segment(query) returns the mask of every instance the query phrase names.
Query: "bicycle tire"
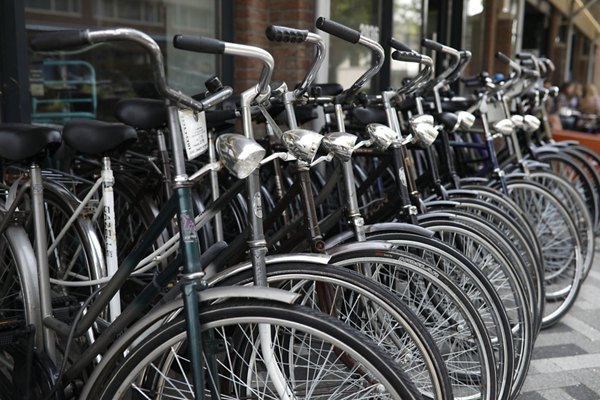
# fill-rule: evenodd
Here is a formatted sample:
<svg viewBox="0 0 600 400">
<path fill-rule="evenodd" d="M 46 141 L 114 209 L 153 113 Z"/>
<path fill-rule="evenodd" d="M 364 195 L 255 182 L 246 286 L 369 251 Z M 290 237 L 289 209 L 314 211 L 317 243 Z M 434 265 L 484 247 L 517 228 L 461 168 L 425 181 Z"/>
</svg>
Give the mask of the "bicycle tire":
<svg viewBox="0 0 600 400">
<path fill-rule="evenodd" d="M 424 398 L 433 399 L 453 399 L 452 391 L 444 361 L 433 339 L 418 318 L 410 310 L 382 285 L 352 270 L 331 265 L 315 265 L 283 262 L 268 266 L 267 273 L 268 286 L 303 294 L 297 303 L 314 309 L 318 309 L 335 317 L 371 338 L 380 347 L 399 365 L 415 385 Z M 252 285 L 254 277 L 252 270 L 245 270 L 219 282 L 220 286 Z M 327 300 L 327 304 L 323 304 L 322 298 Z"/>
<path fill-rule="evenodd" d="M 542 328 L 548 327 L 559 321 L 562 316 L 572 307 L 581 286 L 582 270 L 582 260 L 577 229 L 568 212 L 557 198 L 543 186 L 527 180 L 513 179 L 508 182 L 509 195 L 520 206 L 522 211 L 536 229 L 536 234 L 544 246 L 545 284 L 546 301 Z"/>
<path fill-rule="evenodd" d="M 489 327 L 481 317 L 485 304 L 476 309 L 465 294 L 445 273 L 422 259 L 406 252 L 395 249 L 384 251 L 357 249 L 341 254 L 333 254 L 330 263 L 346 268 L 360 268 L 362 273 L 382 284 L 410 308 L 425 324 L 443 354 L 450 377 L 455 398 L 498 398 L 499 390 L 510 384 L 511 359 L 502 358 L 496 359 L 493 346 L 488 334 Z M 512 351 L 511 338 L 500 337 L 505 350 Z M 455 343 L 460 353 L 454 356 L 448 343 Z M 469 357 L 469 349 L 472 357 L 470 369 L 463 362 Z M 467 334 L 475 342 L 465 343 L 463 334 Z M 452 327 L 461 325 L 461 329 L 455 331 Z M 464 355 L 460 355 L 461 349 L 465 351 Z"/>
<path fill-rule="evenodd" d="M 240 398 L 247 394 L 254 394 L 263 399 L 275 391 L 265 381 L 272 377 L 246 367 L 247 376 L 234 378 L 233 382 L 226 380 L 237 371 L 227 369 L 246 363 L 257 369 L 261 366 L 260 350 L 238 353 L 228 342 L 234 338 L 245 341 L 235 345 L 242 350 L 256 346 L 258 324 L 269 325 L 273 338 L 272 345 L 283 343 L 282 348 L 272 348 L 282 367 L 278 370 L 287 372 L 286 384 L 294 388 L 294 393 L 300 398 L 312 398 L 311 391 L 319 382 L 319 375 L 312 375 L 309 371 L 310 362 L 321 363 L 317 367 L 322 371 L 328 372 L 328 368 L 340 368 L 343 389 L 351 390 L 346 383 L 366 382 L 367 387 L 357 386 L 365 395 L 349 392 L 345 398 L 369 398 L 369 390 L 375 392 L 377 398 L 384 397 L 407 399 L 418 399 L 419 395 L 404 375 L 396 369 L 390 359 L 358 332 L 352 330 L 335 319 L 304 307 L 264 301 L 227 301 L 206 307 L 198 312 L 204 337 L 212 337 L 213 346 L 219 346 L 220 357 L 205 353 L 206 359 L 216 361 L 219 376 L 211 375 L 210 371 L 206 371 L 208 382 L 212 378 L 220 384 L 214 390 L 229 390 L 233 398 Z M 164 373 L 167 367 L 177 367 L 186 361 L 178 357 L 178 351 L 185 348 L 186 334 L 186 323 L 184 317 L 179 316 L 153 332 L 138 346 L 129 350 L 127 357 L 116 364 L 114 372 L 106 382 L 101 382 L 94 398 L 99 399 L 119 399 L 132 383 L 136 392 L 141 392 L 146 384 L 155 397 L 161 397 L 161 390 L 169 389 L 163 385 L 169 377 Z M 303 356 L 294 358 L 296 346 L 308 346 L 301 334 L 310 336 L 315 344 L 322 346 Z M 335 376 L 331 374 L 326 377 L 332 380 L 320 390 L 326 390 L 330 398 Z M 167 371 L 179 377 L 187 375 L 183 367 L 178 371 Z M 179 380 L 176 385 L 190 386 L 189 380 Z M 182 393 L 183 388 L 171 389 L 173 394 Z M 159 360 L 158 366 L 146 367 L 155 360 Z M 227 393 L 219 393 L 221 398 L 228 398 Z M 154 375 L 155 367 L 162 373 Z M 342 354 L 348 358 L 340 362 Z M 172 355 L 178 359 L 173 363 Z M 137 373 L 144 375 L 136 378 Z M 294 366 L 291 362 L 300 362 Z M 295 374 L 301 374 L 297 380 Z M 299 339 L 299 343 L 291 342 Z M 245 359 L 249 355 L 254 358 Z M 302 366 L 305 370 L 299 371 Z"/>
</svg>

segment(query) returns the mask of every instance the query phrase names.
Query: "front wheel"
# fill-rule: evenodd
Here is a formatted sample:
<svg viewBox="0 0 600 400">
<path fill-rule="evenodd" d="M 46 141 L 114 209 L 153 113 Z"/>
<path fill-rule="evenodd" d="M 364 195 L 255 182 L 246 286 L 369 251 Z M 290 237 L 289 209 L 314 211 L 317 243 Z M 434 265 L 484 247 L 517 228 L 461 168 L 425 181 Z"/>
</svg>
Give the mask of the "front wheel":
<svg viewBox="0 0 600 400">
<path fill-rule="evenodd" d="M 420 396 L 408 379 L 395 367 L 393 362 L 358 331 L 352 330 L 335 319 L 304 307 L 264 301 L 245 300 L 222 303 L 203 308 L 199 315 L 204 345 L 203 357 L 205 362 L 204 377 L 206 398 L 234 399 L 247 398 L 283 398 L 285 393 L 296 399 L 321 398 L 368 399 L 373 398 L 416 399 Z M 194 398 L 188 351 L 185 319 L 180 316 L 153 332 L 118 364 L 106 382 L 100 384 L 95 399 L 159 398 L 180 399 Z M 270 334 L 269 348 L 263 348 L 265 327 Z"/>
</svg>

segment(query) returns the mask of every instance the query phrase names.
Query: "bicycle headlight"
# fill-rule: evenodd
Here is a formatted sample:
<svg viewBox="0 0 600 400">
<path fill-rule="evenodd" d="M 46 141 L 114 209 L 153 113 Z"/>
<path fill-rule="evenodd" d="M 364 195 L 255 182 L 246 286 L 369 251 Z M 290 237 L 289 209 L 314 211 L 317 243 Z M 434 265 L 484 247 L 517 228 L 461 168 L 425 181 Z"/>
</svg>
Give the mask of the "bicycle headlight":
<svg viewBox="0 0 600 400">
<path fill-rule="evenodd" d="M 325 136 L 322 142 L 323 147 L 329 152 L 335 153 L 333 154 L 343 161 L 348 161 L 351 157 L 356 143 L 358 138 L 355 135 L 344 132 L 336 132 L 325 135 Z"/>
<path fill-rule="evenodd" d="M 375 123 L 370 123 L 366 126 L 366 130 L 372 142 L 372 145 L 379 150 L 385 151 L 394 141 L 398 139 L 398 134 L 393 130 L 387 126 L 381 124 Z"/>
<path fill-rule="evenodd" d="M 540 119 L 532 115 L 525 115 L 524 118 L 524 123 L 523 128 L 528 132 L 533 132 L 540 128 L 541 123 Z"/>
<path fill-rule="evenodd" d="M 217 151 L 221 160 L 228 171 L 238 178 L 243 179 L 247 177 L 259 166 L 260 161 L 265 157 L 266 150 L 253 140 L 245 137 L 239 134 L 227 133 L 218 136 L 215 143 Z"/>
<path fill-rule="evenodd" d="M 298 129 L 293 129 L 283 132 L 282 139 L 286 147 L 291 154 L 299 160 L 309 163 L 312 162 L 323 139 L 323 135 L 313 131 L 297 128 Z"/>
<path fill-rule="evenodd" d="M 473 125 L 475 121 L 475 117 L 472 113 L 465 111 L 460 111 L 456 112 L 460 126 L 461 129 L 470 129 Z"/>
<path fill-rule="evenodd" d="M 513 130 L 514 130 L 515 126 L 512 120 L 507 118 L 508 119 L 503 119 L 498 121 L 493 124 L 493 129 L 494 131 L 503 135 L 508 135 L 512 134 Z"/>
</svg>

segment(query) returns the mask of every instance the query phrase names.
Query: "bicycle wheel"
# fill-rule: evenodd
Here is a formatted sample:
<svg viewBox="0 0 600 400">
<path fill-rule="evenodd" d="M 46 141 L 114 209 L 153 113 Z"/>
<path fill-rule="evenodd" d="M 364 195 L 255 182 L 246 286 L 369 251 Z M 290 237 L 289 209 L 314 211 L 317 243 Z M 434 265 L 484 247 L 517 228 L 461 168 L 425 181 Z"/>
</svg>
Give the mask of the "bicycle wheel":
<svg viewBox="0 0 600 400">
<path fill-rule="evenodd" d="M 40 306 L 35 255 L 27 234 L 23 228 L 18 226 L 10 226 L 0 236 L 0 331 L 2 338 L 0 349 L 0 373 L 9 383 L 14 377 L 18 377 L 28 361 L 24 354 L 31 350 L 30 346 L 43 347 L 42 335 L 35 333 L 41 331 L 42 326 L 41 317 L 39 311 Z M 3 393 L 7 399 L 16 398 L 14 385 L 9 384 L 9 391 Z"/>
<path fill-rule="evenodd" d="M 97 286 L 88 285 L 86 281 L 100 278 L 106 275 L 103 251 L 98 237 L 90 220 L 83 216 L 75 218 L 71 225 L 65 230 L 69 219 L 74 215 L 79 202 L 68 190 L 61 185 L 45 181 L 44 188 L 44 203 L 48 244 L 48 260 L 54 298 L 73 296 L 78 301 L 84 301 Z M 63 232 L 64 236 L 60 237 Z"/>
<path fill-rule="evenodd" d="M 552 171 L 568 180 L 569 184 L 575 188 L 582 196 L 585 202 L 594 222 L 594 228 L 600 224 L 600 197 L 598 191 L 598 173 L 581 157 L 578 161 L 575 154 L 571 154 L 566 148 L 559 152 L 545 152 L 538 155 L 537 159 L 549 165 Z"/>
<path fill-rule="evenodd" d="M 472 215 L 466 220 L 463 215 L 453 214 L 438 217 L 434 213 L 427 215 L 420 221 L 422 226 L 434 231 L 441 240 L 458 250 L 478 267 L 486 276 L 499 296 L 506 311 L 511 325 L 514 350 L 514 360 L 513 383 L 511 392 L 514 397 L 519 391 L 525 379 L 530 361 L 534 338 L 534 328 L 537 324 L 536 320 L 538 316 L 535 309 L 530 305 L 530 299 L 534 299 L 532 286 L 530 282 L 524 283 L 520 276 L 526 275 L 525 267 L 519 264 L 516 254 L 509 255 L 512 250 L 502 237 Z"/>
<path fill-rule="evenodd" d="M 561 176 L 548 171 L 533 171 L 530 175 L 531 179 L 549 189 L 562 203 L 567 209 L 569 213 L 576 225 L 578 230 L 581 248 L 583 269 L 582 279 L 586 278 L 592 266 L 595 251 L 594 228 L 594 222 L 584 200 L 579 193 L 566 179 Z"/>
<path fill-rule="evenodd" d="M 206 307 L 199 314 L 205 344 L 203 357 L 205 361 L 204 378 L 206 398 L 283 398 L 285 393 L 296 398 L 366 399 L 373 398 L 418 399 L 420 395 L 403 373 L 398 370 L 390 359 L 361 334 L 333 318 L 305 307 L 262 301 L 246 301 L 227 302 Z M 128 399 L 142 397 L 183 399 L 193 397 L 190 365 L 187 356 L 186 320 L 180 316 L 154 331 L 138 346 L 130 351 L 107 381 L 101 384 L 93 399 Z M 264 346 L 265 336 L 269 336 L 268 347 Z"/>
<path fill-rule="evenodd" d="M 490 316 L 485 303 L 475 306 L 470 302 L 470 298 L 442 271 L 434 267 L 431 263 L 404 251 L 393 250 L 379 251 L 357 249 L 344 253 L 334 254 L 330 262 L 336 265 L 347 268 L 357 268 L 369 277 L 382 284 L 411 309 L 426 327 L 441 351 L 449 374 L 454 398 L 461 399 L 496 399 L 498 395 L 505 396 L 504 389 L 510 387 L 512 366 L 512 359 L 507 358 L 504 351 L 512 352 L 512 343 L 509 338 L 493 336 L 499 340 L 491 340 L 488 332 L 492 331 L 496 335 L 496 325 L 491 326 L 494 317 Z M 499 379 L 503 376 L 504 382 Z"/>
<path fill-rule="evenodd" d="M 348 269 L 327 265 L 298 264 L 289 262 L 268 266 L 267 277 L 270 286 L 301 294 L 298 304 L 321 310 L 358 330 L 369 337 L 399 365 L 424 397 L 430 399 L 448 399 L 453 398 L 447 370 L 442 357 L 432 338 L 416 316 L 387 289 L 362 275 Z M 253 285 L 253 274 L 251 270 L 245 270 L 219 282 L 219 286 Z"/>
<path fill-rule="evenodd" d="M 545 281 L 546 301 L 542 327 L 547 327 L 557 322 L 568 310 L 573 305 L 581 285 L 582 269 L 583 265 L 577 229 L 567 210 L 553 194 L 539 184 L 529 181 L 515 179 L 508 182 L 508 189 L 510 197 L 519 205 L 523 213 L 535 228 L 536 234 L 543 246 L 543 251 L 545 271 L 544 277 Z"/>
<path fill-rule="evenodd" d="M 530 279 L 533 285 L 534 297 L 531 305 L 536 308 L 531 313 L 538 316 L 536 327 L 534 334 L 537 335 L 541 326 L 541 317 L 543 314 L 544 300 L 543 264 L 536 254 L 536 249 L 529 237 L 527 231 L 513 220 L 508 213 L 495 205 L 476 198 L 468 198 L 458 197 L 452 199 L 460 204 L 457 205 L 457 212 L 465 212 L 482 218 L 501 233 L 502 237 L 508 240 L 517 252 L 517 256 L 523 263 L 526 269 L 526 277 L 523 279 Z"/>
</svg>

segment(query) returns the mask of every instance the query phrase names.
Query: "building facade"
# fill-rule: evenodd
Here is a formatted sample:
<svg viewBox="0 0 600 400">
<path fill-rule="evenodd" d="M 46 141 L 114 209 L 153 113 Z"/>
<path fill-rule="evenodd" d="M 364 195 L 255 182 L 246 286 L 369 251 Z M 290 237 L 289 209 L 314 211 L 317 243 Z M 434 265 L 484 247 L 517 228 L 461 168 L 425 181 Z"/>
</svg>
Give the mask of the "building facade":
<svg viewBox="0 0 600 400">
<path fill-rule="evenodd" d="M 27 40 L 31 35 L 51 30 L 126 26 L 142 30 L 152 36 L 160 45 L 165 55 L 168 79 L 171 86 L 188 94 L 203 92 L 205 80 L 215 74 L 239 92 L 257 81 L 261 66 L 251 60 L 192 53 L 175 49 L 170 42 L 177 33 L 205 36 L 262 47 L 271 52 L 276 62 L 274 79 L 286 81 L 289 87 L 295 85 L 304 75 L 312 61 L 312 49 L 307 46 L 270 43 L 264 34 L 266 26 L 273 24 L 313 30 L 315 18 L 322 16 L 341 22 L 380 42 L 389 56 L 388 40 L 392 36 L 421 52 L 421 38 L 427 37 L 457 48 L 470 50 L 474 55 L 466 74 L 508 72 L 494 59 L 497 50 L 513 57 L 522 50 L 551 58 L 557 67 L 551 80 L 555 85 L 571 80 L 600 83 L 600 63 L 595 62 L 600 28 L 600 4 L 593 0 L 234 0 L 5 0 L 0 3 L 0 75 L 1 121 L 46 121 L 47 116 L 57 114 L 66 117 L 89 114 L 104 119 L 111 119 L 114 105 L 118 99 L 129 96 L 155 97 L 151 73 L 143 52 L 134 45 L 113 44 L 62 52 L 34 53 L 27 49 Z M 347 86 L 372 63 L 369 52 L 322 33 L 329 49 L 327 60 L 318 77 L 318 82 L 337 82 Z M 382 71 L 368 86 L 373 91 L 400 86 L 402 79 L 416 73 L 414 65 L 392 61 L 388 57 Z M 442 68 L 445 60 L 437 59 L 437 67 Z"/>
</svg>

